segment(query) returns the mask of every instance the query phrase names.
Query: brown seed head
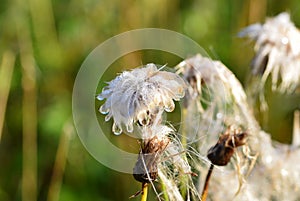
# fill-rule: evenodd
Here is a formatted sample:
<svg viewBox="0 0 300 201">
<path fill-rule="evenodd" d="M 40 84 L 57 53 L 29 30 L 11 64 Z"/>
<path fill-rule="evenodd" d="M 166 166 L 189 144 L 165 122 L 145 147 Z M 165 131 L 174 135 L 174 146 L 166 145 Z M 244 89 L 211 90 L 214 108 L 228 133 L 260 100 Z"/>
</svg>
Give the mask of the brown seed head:
<svg viewBox="0 0 300 201">
<path fill-rule="evenodd" d="M 157 178 L 158 171 L 157 168 L 158 161 L 160 156 L 165 149 L 169 143 L 169 138 L 165 137 L 161 139 L 156 136 L 152 138 L 144 141 L 137 161 L 133 170 L 133 175 L 136 180 L 143 183 L 149 183 Z"/>
<path fill-rule="evenodd" d="M 243 145 L 246 143 L 247 133 L 244 132 L 236 134 L 232 134 L 226 133 L 220 136 L 218 142 L 214 146 L 209 149 L 207 156 L 209 160 L 210 160 L 212 164 L 220 166 L 225 166 L 230 160 L 235 150 L 235 148 Z"/>
</svg>

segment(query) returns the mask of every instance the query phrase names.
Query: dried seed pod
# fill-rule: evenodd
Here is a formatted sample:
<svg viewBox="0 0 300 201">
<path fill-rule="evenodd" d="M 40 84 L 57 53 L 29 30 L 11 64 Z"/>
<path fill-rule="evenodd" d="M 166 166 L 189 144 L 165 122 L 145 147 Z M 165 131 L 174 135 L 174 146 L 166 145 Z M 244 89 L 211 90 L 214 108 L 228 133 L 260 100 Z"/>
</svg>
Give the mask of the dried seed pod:
<svg viewBox="0 0 300 201">
<path fill-rule="evenodd" d="M 243 132 L 244 133 L 232 134 L 227 133 L 220 136 L 218 141 L 217 144 L 210 148 L 207 155 L 208 159 L 210 160 L 212 164 L 220 166 L 224 166 L 227 165 L 231 158 L 235 150 L 235 148 L 244 145 L 246 141 L 247 133 Z"/>
<path fill-rule="evenodd" d="M 159 139 L 159 137 L 155 136 L 154 137 L 148 140 L 144 141 L 137 161 L 133 170 L 133 175 L 136 180 L 143 183 L 149 183 L 157 178 L 158 171 L 157 168 L 158 161 L 161 154 L 165 149 L 169 143 L 170 140 L 166 137 Z"/>
</svg>

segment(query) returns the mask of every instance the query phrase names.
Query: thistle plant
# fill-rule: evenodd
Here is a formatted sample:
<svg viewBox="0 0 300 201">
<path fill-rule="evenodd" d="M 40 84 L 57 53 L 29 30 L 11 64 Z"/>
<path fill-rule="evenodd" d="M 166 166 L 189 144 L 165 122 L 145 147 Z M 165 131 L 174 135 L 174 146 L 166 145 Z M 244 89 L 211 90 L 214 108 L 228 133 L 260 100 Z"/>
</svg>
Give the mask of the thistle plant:
<svg viewBox="0 0 300 201">
<path fill-rule="evenodd" d="M 212 200 L 299 200 L 299 190 L 300 188 L 299 177 L 300 166 L 295 162 L 300 153 L 299 146 L 281 144 L 272 140 L 270 135 L 262 130 L 257 122 L 247 101 L 248 99 L 241 84 L 225 65 L 218 61 L 211 60 L 200 55 L 195 56 L 185 60 L 178 65 L 178 72 L 182 73 L 184 78 L 191 84 L 188 87 L 191 93 L 196 95 L 187 97 L 194 97 L 186 101 L 187 113 L 187 120 L 183 121 L 186 125 L 189 135 L 189 140 L 190 144 L 195 144 L 198 156 L 202 160 L 198 161 L 194 160 L 193 167 L 197 167 L 199 174 L 199 185 L 198 192 L 205 188 L 207 192 L 203 191 L 202 198 L 209 198 Z M 223 142 L 227 142 L 229 132 L 231 137 L 243 132 L 247 132 L 247 142 L 240 148 L 227 152 L 228 158 L 232 158 L 229 163 L 219 163 L 227 166 L 217 167 L 212 175 L 213 165 L 211 164 L 216 163 L 215 158 L 223 158 L 218 154 L 212 154 L 221 147 L 225 147 Z M 209 150 L 208 156 L 209 162 L 204 162 L 206 157 L 207 150 Z M 210 186 L 209 190 L 205 185 L 207 185 L 210 180 Z M 213 148 L 209 147 L 213 145 L 218 142 Z M 236 131 L 239 127 L 242 131 Z M 196 86 L 195 83 L 201 83 Z M 261 185 L 257 184 L 258 180 Z M 263 184 L 264 188 L 260 188 Z"/>
<path fill-rule="evenodd" d="M 261 129 L 252 112 L 253 108 L 247 104 L 252 97 L 247 97 L 243 87 L 233 73 L 223 64 L 219 61 L 215 61 L 198 54 L 179 63 L 176 67 L 177 73 L 167 72 L 157 68 L 154 64 L 149 64 L 145 67 L 123 72 L 108 84 L 98 96 L 98 100 L 106 100 L 99 110 L 102 114 L 106 114 L 105 121 L 113 120 L 112 132 L 117 135 L 125 132 L 139 138 L 140 148 L 136 163 L 133 169 L 133 175 L 136 180 L 142 183 L 142 190 L 135 194 L 134 197 L 141 193 L 141 200 L 146 201 L 148 188 L 151 184 L 159 200 L 226 200 L 299 200 L 300 178 L 300 167 L 296 161 L 300 154 L 299 143 L 292 146 L 274 142 L 269 135 Z M 300 63 L 299 32 L 290 20 L 288 14 L 284 13 L 273 19 L 268 19 L 264 25 L 256 24 L 247 28 L 240 33 L 241 36 L 248 36 L 256 42 L 255 47 L 256 54 L 252 63 L 252 72 L 254 76 L 260 77 L 257 90 L 262 95 L 268 76 L 272 76 L 272 89 L 292 93 L 299 86 L 300 74 Z M 167 123 L 163 117 L 163 112 L 172 112 L 175 107 L 174 101 L 178 101 L 183 98 L 181 129 L 179 134 L 174 128 L 171 123 Z M 158 192 L 155 186 L 157 180 L 161 187 Z M 264 186 L 263 191 L 257 184 L 257 180 Z M 300 128 L 298 122 L 296 129 L 299 133 Z"/>
<path fill-rule="evenodd" d="M 155 188 L 153 181 L 156 181 L 160 176 L 162 184 L 167 188 L 163 195 L 172 200 L 183 200 L 178 189 L 177 184 L 173 182 L 177 174 L 187 174 L 191 172 L 190 167 L 185 158 L 183 149 L 180 142 L 176 136 L 173 128 L 164 124 L 162 116 L 164 111 L 170 112 L 174 110 L 175 106 L 173 100 L 177 101 L 184 96 L 186 85 L 183 79 L 174 73 L 162 71 L 153 64 L 148 64 L 144 67 L 124 72 L 109 83 L 97 97 L 100 100 L 106 99 L 105 103 L 100 107 L 99 111 L 106 115 L 105 120 L 109 121 L 112 117 L 114 121 L 112 129 L 116 135 L 121 134 L 124 130 L 129 133 L 135 133 L 140 139 L 140 149 L 136 164 L 133 168 L 133 175 L 136 180 L 142 183 L 141 200 L 146 200 L 147 196 L 147 191 L 149 182 Z M 161 196 L 157 193 L 159 200 Z"/>
<path fill-rule="evenodd" d="M 207 156 L 211 163 L 204 185 L 201 198 L 202 198 L 202 201 L 206 201 L 208 193 L 208 187 L 209 181 L 211 177 L 214 166 L 226 166 L 229 162 L 235 151 L 237 147 L 244 145 L 245 145 L 247 136 L 247 133 L 230 133 L 230 129 L 228 131 L 220 136 L 218 142 L 208 150 Z"/>
<path fill-rule="evenodd" d="M 259 131 L 259 127 L 247 103 L 247 98 L 242 86 L 231 71 L 219 61 L 214 61 L 201 55 L 197 55 L 183 61 L 177 66 L 178 72 L 182 74 L 183 78 L 189 83 L 185 102 L 185 106 L 188 112 L 186 118 L 182 123 L 186 124 L 188 142 L 200 160 L 194 160 L 193 166 L 196 167 L 199 174 L 198 183 L 198 191 L 200 192 L 204 187 L 206 175 L 208 168 L 213 163 L 205 157 L 208 149 L 220 139 L 226 136 L 234 136 L 238 128 L 247 131 L 249 140 L 242 149 L 238 149 L 234 152 L 232 161 L 226 166 L 222 167 L 218 167 L 210 181 L 213 189 L 208 193 L 212 200 L 228 200 L 232 200 L 240 191 L 255 161 L 256 151 L 252 146 L 251 142 Z M 226 190 L 226 196 L 223 191 L 230 184 L 233 188 Z"/>
<path fill-rule="evenodd" d="M 252 71 L 255 76 L 261 77 L 256 84 L 252 85 L 252 90 L 250 87 L 250 92 L 254 90 L 259 92 L 262 109 L 265 110 L 267 106 L 264 96 L 265 83 L 271 74 L 272 85 L 272 89 L 284 93 L 296 93 L 300 83 L 300 32 L 291 21 L 288 13 L 282 13 L 273 18 L 268 18 L 264 25 L 258 24 L 252 25 L 244 29 L 239 36 L 246 36 L 255 41 L 255 45 L 254 49 L 256 53 L 252 63 Z M 256 140 L 256 146 L 253 148 L 258 151 L 259 155 L 257 162 L 247 182 L 248 193 L 248 199 L 275 200 L 300 200 L 299 191 L 300 186 L 299 179 L 299 165 L 294 162 L 300 153 L 299 146 L 300 126 L 299 111 L 294 111 L 294 122 L 293 143 L 290 145 L 273 141 L 269 135 L 263 131 L 259 131 Z M 254 184 L 259 178 L 261 185 L 266 187 L 263 191 Z M 252 93 L 248 100 L 253 101 Z"/>
</svg>

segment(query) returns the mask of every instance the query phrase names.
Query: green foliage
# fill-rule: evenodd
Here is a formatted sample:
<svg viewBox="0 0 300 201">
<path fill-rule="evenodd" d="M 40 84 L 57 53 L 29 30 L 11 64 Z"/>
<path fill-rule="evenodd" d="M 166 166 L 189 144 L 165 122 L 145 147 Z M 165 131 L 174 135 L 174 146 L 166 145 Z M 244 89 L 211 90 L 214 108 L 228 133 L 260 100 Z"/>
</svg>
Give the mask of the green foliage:
<svg viewBox="0 0 300 201">
<path fill-rule="evenodd" d="M 22 71 L 20 59 L 20 46 L 25 44 L 33 47 L 30 54 L 34 59 L 37 75 L 38 151 L 38 194 L 39 200 L 45 200 L 47 195 L 58 145 L 64 124 L 71 118 L 71 99 L 73 84 L 77 72 L 87 54 L 100 43 L 113 36 L 128 30 L 147 27 L 157 27 L 169 29 L 185 34 L 197 42 L 207 50 L 213 58 L 222 60 L 237 76 L 242 81 L 246 79 L 252 53 L 252 49 L 244 41 L 237 38 L 236 33 L 243 27 L 256 20 L 261 21 L 267 16 L 272 16 L 280 12 L 288 10 L 296 25 L 300 26 L 300 16 L 298 0 L 281 1 L 277 0 L 271 0 L 259 2 L 261 6 L 255 11 L 250 5 L 251 0 L 213 1 L 203 0 L 199 1 L 161 0 L 149 1 L 117 0 L 107 1 L 87 0 L 71 1 L 45 0 L 41 1 L 27 0 L 2 0 L 0 8 L 0 58 L 7 49 L 13 51 L 17 57 L 7 106 L 2 139 L 0 143 L 0 200 L 21 200 L 22 158 Z M 91 157 L 80 143 L 77 136 L 73 136 L 66 161 L 65 173 L 61 184 L 60 201 L 98 200 L 104 201 L 125 200 L 140 189 L 140 185 L 133 180 L 132 176 L 114 172 L 104 167 Z M 290 142 L 290 136 L 286 133 L 291 133 L 292 111 L 299 106 L 299 95 L 283 98 L 276 95 L 268 95 L 268 101 L 275 110 L 270 110 L 268 117 L 273 124 L 268 123 L 263 126 L 269 131 L 273 133 L 275 138 L 283 142 Z M 109 81 L 115 77 L 116 73 L 144 64 L 151 62 L 173 66 L 179 62 L 180 58 L 165 52 L 147 50 L 131 53 L 116 61 L 100 81 L 99 91 L 105 81 Z M 125 141 L 110 139 L 115 143 L 131 151 L 138 150 L 136 144 L 126 148 L 127 142 L 134 143 L 135 140 L 124 137 Z M 101 123 L 108 128 L 112 127 L 110 123 Z M 99 114 L 100 124 L 104 117 Z M 19 37 L 28 32 L 28 37 Z"/>
</svg>

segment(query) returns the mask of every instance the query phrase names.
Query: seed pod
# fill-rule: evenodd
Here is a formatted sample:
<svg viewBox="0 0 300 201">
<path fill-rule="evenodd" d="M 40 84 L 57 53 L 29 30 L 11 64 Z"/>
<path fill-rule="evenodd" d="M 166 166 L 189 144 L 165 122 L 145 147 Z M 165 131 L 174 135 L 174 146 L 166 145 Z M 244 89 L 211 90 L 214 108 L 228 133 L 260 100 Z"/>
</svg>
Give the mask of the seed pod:
<svg viewBox="0 0 300 201">
<path fill-rule="evenodd" d="M 235 148 L 244 145 L 246 140 L 247 134 L 248 133 L 241 133 L 237 134 L 224 134 L 220 136 L 218 141 L 217 144 L 210 148 L 207 155 L 208 159 L 210 160 L 212 164 L 220 166 L 224 166 L 227 165 L 231 158 L 235 150 Z"/>
<path fill-rule="evenodd" d="M 157 178 L 158 173 L 157 166 L 159 158 L 161 154 L 165 149 L 169 143 L 169 139 L 166 137 L 160 139 L 156 136 L 154 136 L 154 137 L 144 142 L 144 146 L 142 146 L 138 159 L 133 170 L 133 175 L 136 180 L 143 183 L 149 183 Z"/>
</svg>

